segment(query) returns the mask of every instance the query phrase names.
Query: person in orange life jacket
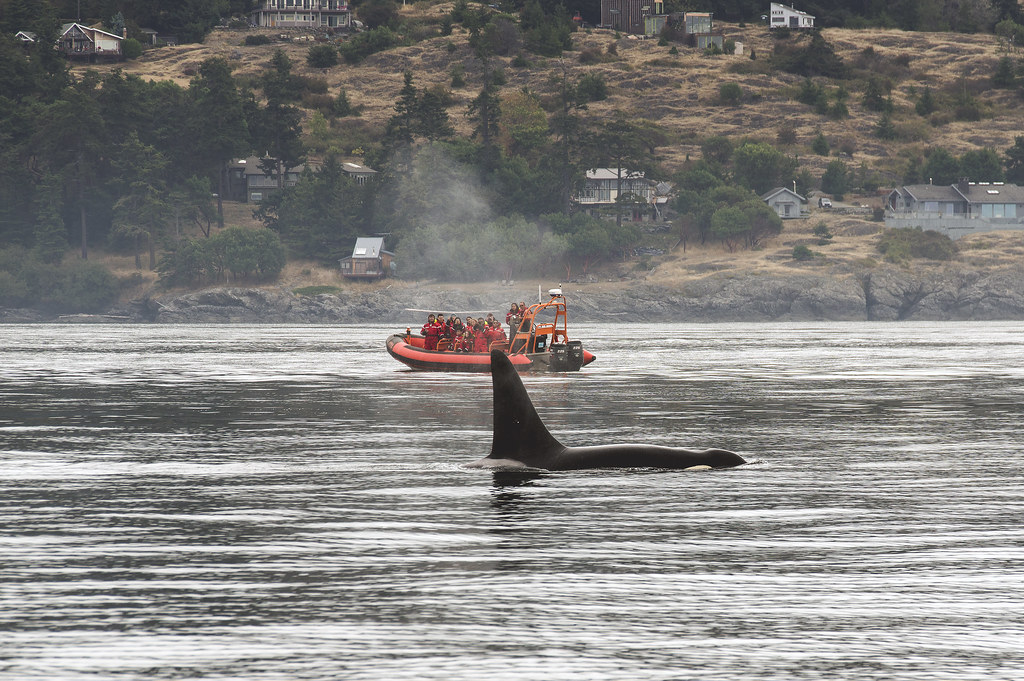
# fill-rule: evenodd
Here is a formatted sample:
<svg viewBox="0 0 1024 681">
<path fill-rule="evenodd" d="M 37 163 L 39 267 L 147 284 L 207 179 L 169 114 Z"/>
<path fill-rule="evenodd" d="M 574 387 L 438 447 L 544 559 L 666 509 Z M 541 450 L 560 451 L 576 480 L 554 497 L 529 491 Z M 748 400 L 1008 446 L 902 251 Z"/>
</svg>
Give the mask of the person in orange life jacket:
<svg viewBox="0 0 1024 681">
<path fill-rule="evenodd" d="M 429 350 L 436 350 L 440 334 L 441 325 L 437 321 L 434 314 L 430 314 L 426 324 L 422 327 L 421 332 L 425 337 L 424 349 Z"/>
<path fill-rule="evenodd" d="M 462 334 L 465 328 L 460 318 L 456 316 L 451 318 L 450 325 L 450 337 L 453 339 L 458 339 Z"/>
<path fill-rule="evenodd" d="M 439 326 L 439 338 L 447 338 L 448 326 L 443 313 L 438 313 L 436 316 L 436 321 Z"/>
<path fill-rule="evenodd" d="M 484 324 L 482 320 L 478 320 L 474 332 L 474 352 L 487 352 L 489 343 Z"/>
</svg>

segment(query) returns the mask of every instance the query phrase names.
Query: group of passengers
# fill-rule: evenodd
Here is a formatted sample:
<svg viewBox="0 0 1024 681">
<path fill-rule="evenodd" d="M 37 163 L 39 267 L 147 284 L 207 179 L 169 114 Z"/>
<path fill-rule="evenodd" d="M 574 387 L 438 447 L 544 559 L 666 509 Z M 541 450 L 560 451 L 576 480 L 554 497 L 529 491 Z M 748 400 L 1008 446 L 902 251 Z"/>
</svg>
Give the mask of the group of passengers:
<svg viewBox="0 0 1024 681">
<path fill-rule="evenodd" d="M 424 346 L 426 350 L 444 349 L 457 352 L 487 352 L 493 343 L 506 342 L 508 338 L 500 322 L 490 313 L 484 318 L 467 317 L 465 324 L 458 316 L 452 315 L 446 319 L 443 313 L 429 315 L 426 323 L 422 327 L 421 332 L 425 338 Z"/>
</svg>

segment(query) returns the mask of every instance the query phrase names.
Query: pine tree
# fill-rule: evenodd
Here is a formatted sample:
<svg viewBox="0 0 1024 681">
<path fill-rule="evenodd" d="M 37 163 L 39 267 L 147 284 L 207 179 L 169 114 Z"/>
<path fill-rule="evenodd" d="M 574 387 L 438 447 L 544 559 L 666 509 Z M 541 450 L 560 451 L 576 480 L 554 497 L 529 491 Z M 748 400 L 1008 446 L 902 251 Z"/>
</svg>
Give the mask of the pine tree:
<svg viewBox="0 0 1024 681">
<path fill-rule="evenodd" d="M 33 231 L 34 242 L 33 253 L 41 261 L 55 265 L 61 261 L 68 246 L 65 226 L 59 210 L 62 185 L 60 178 L 53 174 L 47 174 L 37 188 L 34 201 L 35 213 L 35 223 Z"/>
</svg>

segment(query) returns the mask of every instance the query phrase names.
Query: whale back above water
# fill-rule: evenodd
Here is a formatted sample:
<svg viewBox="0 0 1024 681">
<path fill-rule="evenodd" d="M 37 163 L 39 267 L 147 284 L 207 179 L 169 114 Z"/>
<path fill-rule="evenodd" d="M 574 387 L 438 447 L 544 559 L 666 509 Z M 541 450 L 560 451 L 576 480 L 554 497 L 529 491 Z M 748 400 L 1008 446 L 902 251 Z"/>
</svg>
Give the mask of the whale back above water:
<svg viewBox="0 0 1024 681">
<path fill-rule="evenodd" d="M 472 467 L 495 468 L 531 468 L 553 470 L 565 470 L 614 467 L 692 468 L 697 467 L 722 468 L 740 465 L 746 462 L 742 457 L 728 450 L 714 449 L 699 451 L 645 444 L 613 444 L 584 447 L 566 447 L 549 432 L 536 410 L 517 372 L 503 352 L 495 350 L 491 352 L 491 371 L 494 407 L 492 445 L 488 456 L 468 465 Z"/>
</svg>

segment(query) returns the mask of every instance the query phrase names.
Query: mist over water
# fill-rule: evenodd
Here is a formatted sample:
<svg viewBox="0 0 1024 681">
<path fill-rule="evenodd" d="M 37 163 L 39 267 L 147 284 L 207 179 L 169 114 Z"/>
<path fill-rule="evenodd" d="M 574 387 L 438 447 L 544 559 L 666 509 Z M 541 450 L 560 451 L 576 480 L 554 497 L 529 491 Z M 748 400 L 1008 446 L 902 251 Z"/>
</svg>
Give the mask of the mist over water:
<svg viewBox="0 0 1024 681">
<path fill-rule="evenodd" d="M 630 441 L 733 449 L 754 463 L 721 471 L 597 470 L 505 478 L 461 467 L 490 449 L 490 377 L 410 373 L 383 350 L 391 326 L 0 326 L 0 679 L 27 679 L 711 679 L 723 681 L 777 679 L 1018 679 L 1024 677 L 1024 550 L 1021 416 L 1024 411 L 1024 337 L 1017 324 L 572 325 L 570 329 L 599 359 L 578 374 L 525 376 L 524 382 L 553 434 L 570 446 Z"/>
</svg>

